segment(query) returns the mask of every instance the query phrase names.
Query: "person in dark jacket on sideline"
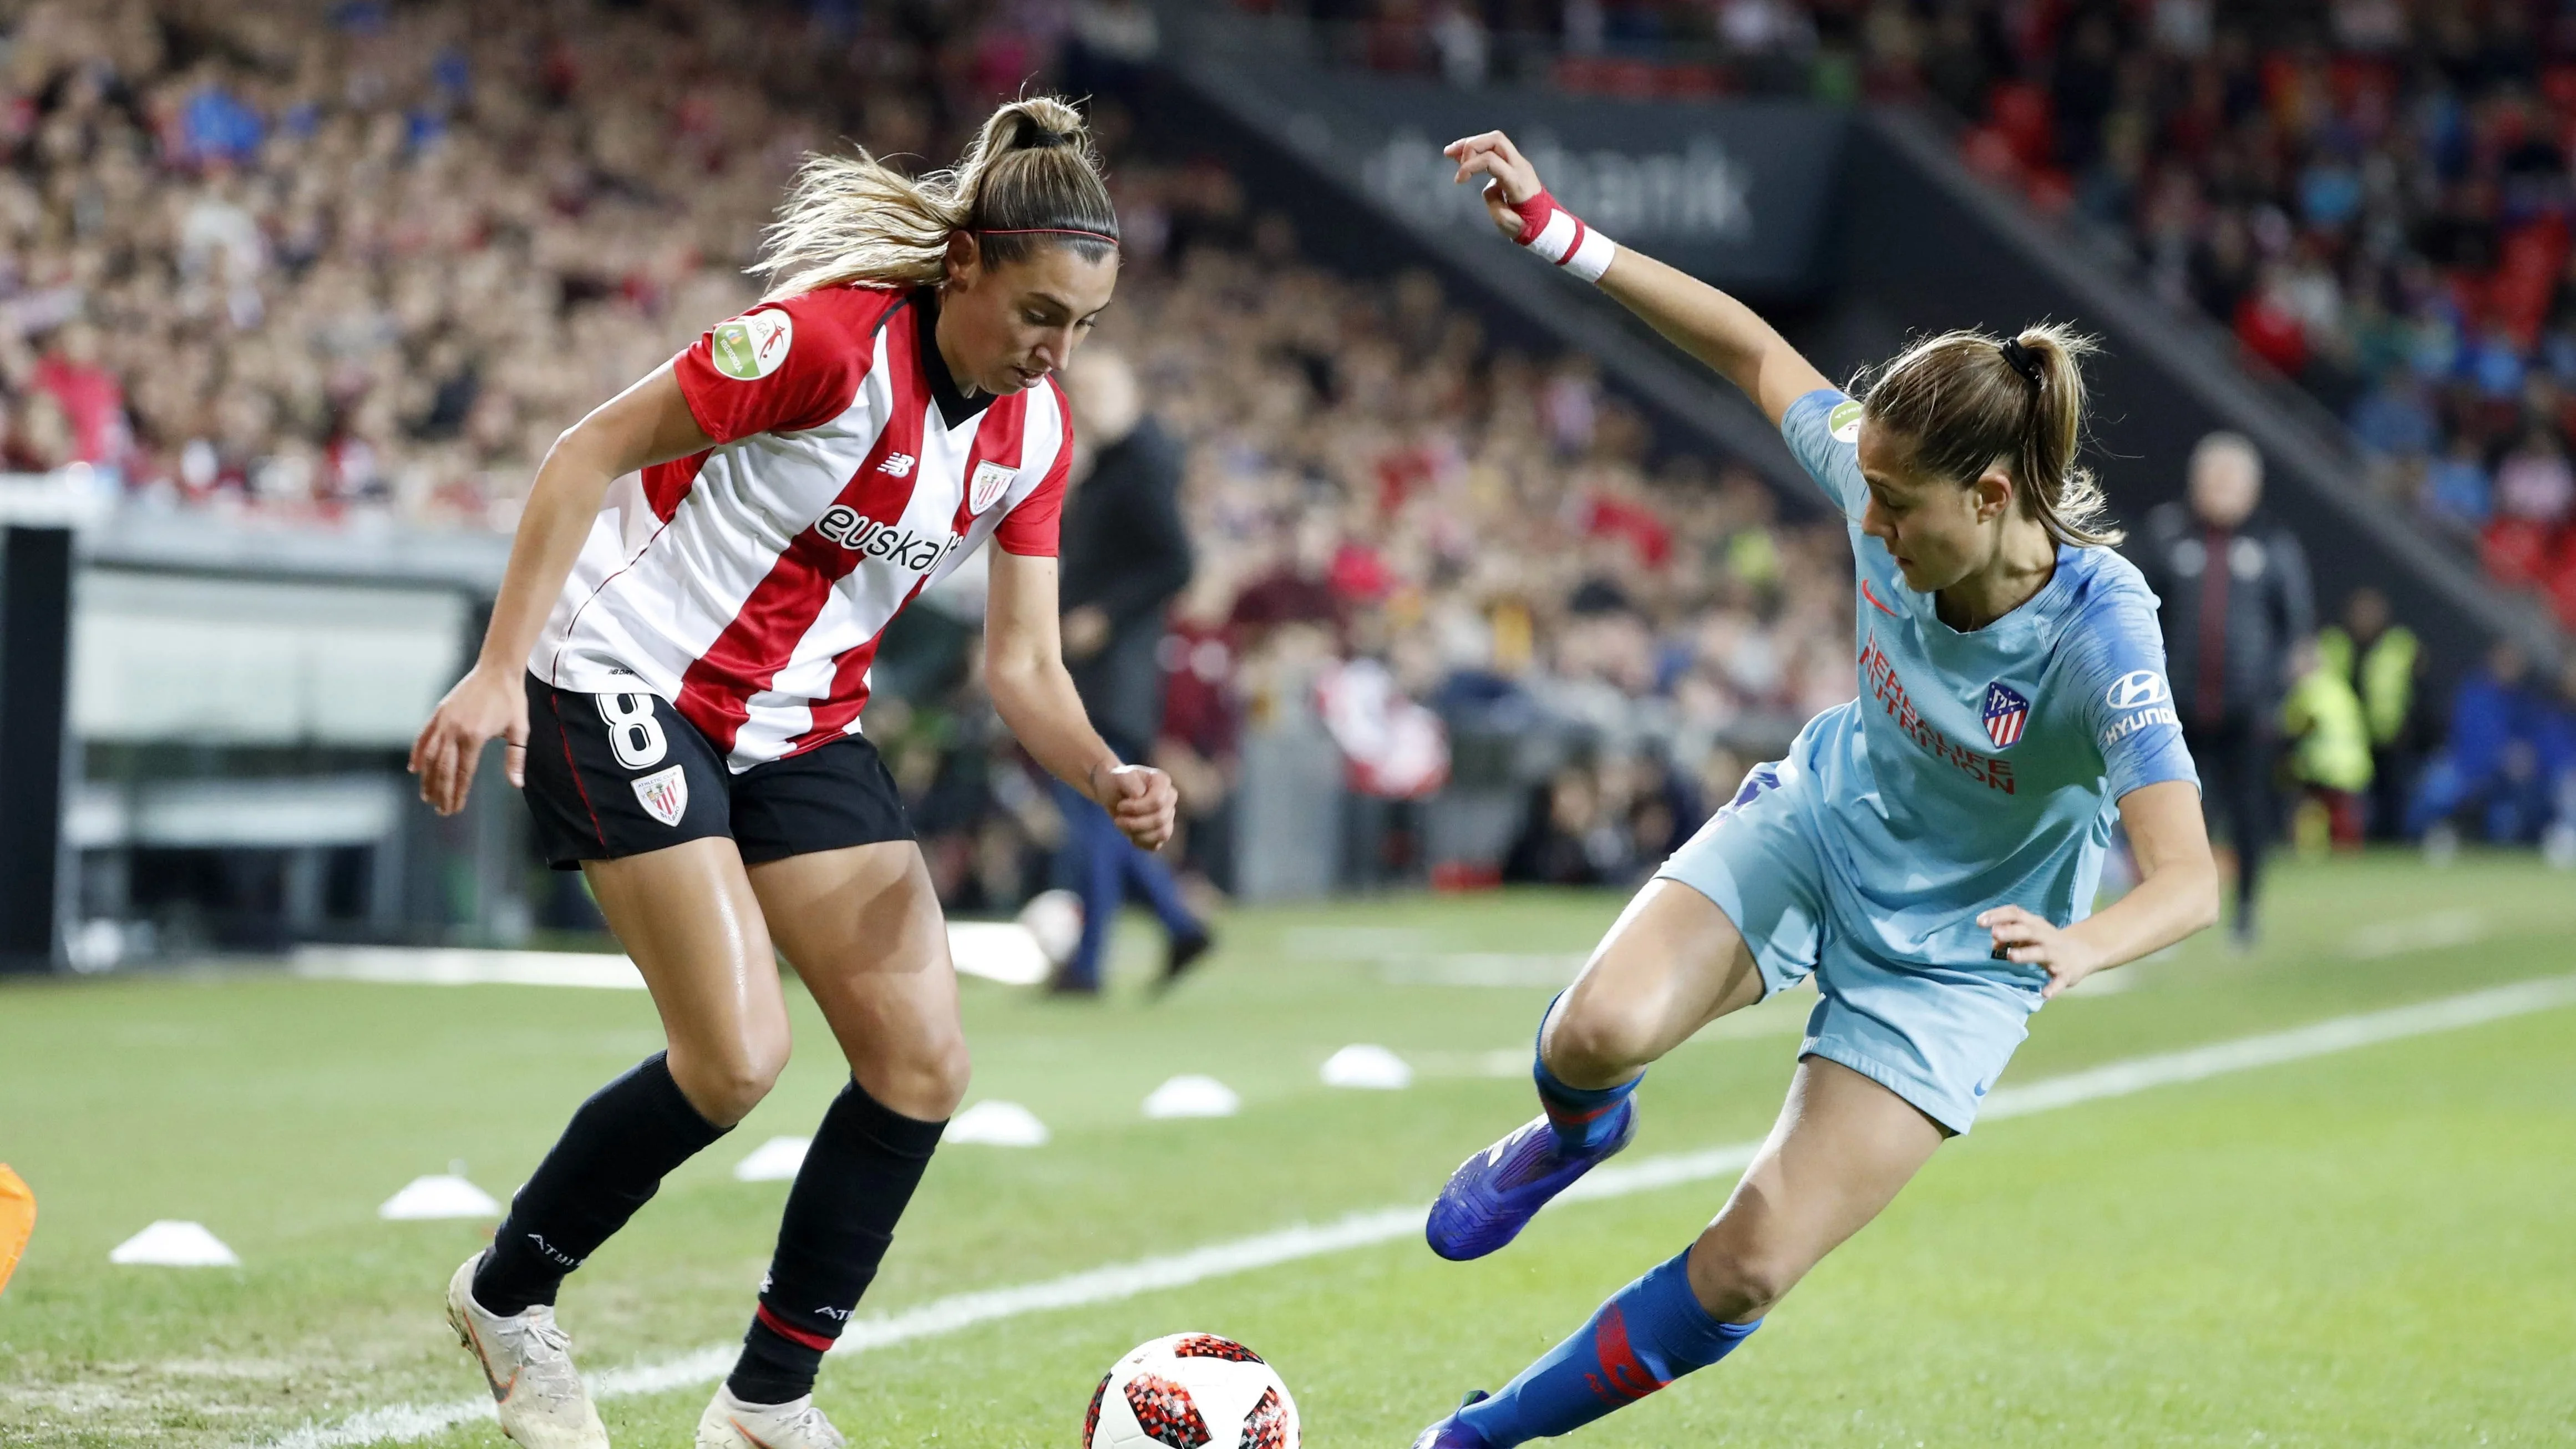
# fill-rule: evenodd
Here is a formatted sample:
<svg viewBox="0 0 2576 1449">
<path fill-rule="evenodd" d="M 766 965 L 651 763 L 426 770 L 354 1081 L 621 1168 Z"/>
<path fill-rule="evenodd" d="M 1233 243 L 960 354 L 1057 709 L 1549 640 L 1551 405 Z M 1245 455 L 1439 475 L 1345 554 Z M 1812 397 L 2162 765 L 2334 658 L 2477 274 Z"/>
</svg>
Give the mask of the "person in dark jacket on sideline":
<svg viewBox="0 0 2576 1449">
<path fill-rule="evenodd" d="M 2262 459 L 2250 441 L 2233 432 L 2205 436 L 2191 454 L 2188 507 L 2168 504 L 2153 511 L 2135 559 L 2159 596 L 2174 703 L 2203 784 L 2205 807 L 2215 823 L 2222 818 L 2238 862 L 2234 935 L 2241 945 L 2254 940 L 2262 858 L 2276 824 L 2271 780 L 2279 744 L 2278 722 L 2295 655 L 2315 631 L 2315 608 L 2307 564 L 2295 537 L 2255 515 L 2262 488 Z"/>
<path fill-rule="evenodd" d="M 1075 417 L 1076 455 L 1060 535 L 1063 656 L 1092 723 L 1123 761 L 1144 761 L 1161 727 L 1164 683 L 1158 657 L 1167 606 L 1191 580 L 1194 559 L 1177 503 L 1183 464 L 1182 448 L 1144 410 L 1140 385 L 1124 357 L 1095 345 L 1065 375 Z M 1099 989 L 1102 954 L 1117 911 L 1131 894 L 1152 908 L 1168 936 L 1163 979 L 1166 986 L 1209 948 L 1211 934 L 1188 908 L 1166 863 L 1130 844 L 1098 806 L 1059 781 L 1055 793 L 1068 829 L 1058 872 L 1083 900 L 1080 942 L 1054 983 L 1059 991 L 1091 993 Z"/>
</svg>

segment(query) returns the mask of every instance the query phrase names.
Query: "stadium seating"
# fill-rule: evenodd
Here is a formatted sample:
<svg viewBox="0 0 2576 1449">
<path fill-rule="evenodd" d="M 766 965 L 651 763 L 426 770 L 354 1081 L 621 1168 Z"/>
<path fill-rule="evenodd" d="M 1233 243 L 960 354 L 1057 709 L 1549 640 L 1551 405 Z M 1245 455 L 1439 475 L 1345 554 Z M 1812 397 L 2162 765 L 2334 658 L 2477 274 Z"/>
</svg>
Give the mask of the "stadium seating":
<svg viewBox="0 0 2576 1449">
<path fill-rule="evenodd" d="M 795 158 L 844 134 L 889 154 L 949 155 L 992 96 L 1053 76 L 1103 7 L 1080 7 L 1072 33 L 1010 9 L 921 21 L 882 10 L 331 5 L 245 10 L 129 0 L 112 6 L 37 4 L 14 26 L 1 198 L 11 230 L 0 355 L 9 463 L 27 471 L 84 463 L 132 509 L 206 509 L 286 527 L 508 530 L 533 467 L 558 430 L 755 294 L 740 270 Z M 1226 706 L 1182 730 L 1210 811 L 1237 750 L 1235 722 L 1296 707 L 1331 658 L 1370 653 L 1469 735 L 1500 718 L 1545 720 L 1554 751 L 1521 755 L 1488 787 L 1591 802 L 1556 824 L 1592 845 L 1514 855 L 1539 874 L 1624 879 L 1698 821 L 1701 797 L 1729 792 L 1743 753 L 1776 746 L 1805 714 L 1851 691 L 1837 572 L 1799 566 L 1840 550 L 1839 534 L 1781 528 L 1760 485 L 1702 460 L 1648 461 L 1643 423 L 1584 367 L 1495 352 L 1427 276 L 1359 283 L 1302 266 L 1285 224 L 1254 213 L 1238 180 L 1200 159 L 1119 151 L 1128 128 L 1113 104 L 1101 116 L 1129 234 L 1129 277 L 1104 337 L 1138 354 L 1166 420 L 1192 444 L 1188 504 L 1206 575 L 1183 615 L 1223 644 Z M 1001 905 L 1042 882 L 1027 862 L 1047 827 L 980 787 L 946 791 L 925 822 L 951 896 Z M 905 774 L 926 808 L 935 781 L 997 778 L 953 759 L 957 699 L 923 698 L 878 726 L 900 761 L 907 719 L 937 741 Z M 1425 873 L 1434 863 L 1401 841 L 1369 873 Z M 1463 879 L 1489 877 L 1509 837 L 1480 846 Z M 852 98 L 827 82 L 854 65 L 868 81 Z"/>
</svg>

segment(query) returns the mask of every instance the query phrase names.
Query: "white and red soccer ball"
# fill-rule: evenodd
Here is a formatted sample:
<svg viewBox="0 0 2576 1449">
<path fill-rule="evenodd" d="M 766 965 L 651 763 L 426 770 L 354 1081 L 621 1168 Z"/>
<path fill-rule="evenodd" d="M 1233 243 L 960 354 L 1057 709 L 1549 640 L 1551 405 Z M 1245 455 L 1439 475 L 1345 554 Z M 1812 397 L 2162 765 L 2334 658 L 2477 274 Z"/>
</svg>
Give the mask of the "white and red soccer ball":
<svg viewBox="0 0 2576 1449">
<path fill-rule="evenodd" d="M 1096 1390 L 1084 1423 L 1083 1449 L 1300 1449 L 1300 1429 L 1294 1401 L 1278 1375 L 1254 1351 L 1232 1340 L 1207 1333 L 1180 1333 L 1145 1343 L 1118 1360 Z"/>
</svg>

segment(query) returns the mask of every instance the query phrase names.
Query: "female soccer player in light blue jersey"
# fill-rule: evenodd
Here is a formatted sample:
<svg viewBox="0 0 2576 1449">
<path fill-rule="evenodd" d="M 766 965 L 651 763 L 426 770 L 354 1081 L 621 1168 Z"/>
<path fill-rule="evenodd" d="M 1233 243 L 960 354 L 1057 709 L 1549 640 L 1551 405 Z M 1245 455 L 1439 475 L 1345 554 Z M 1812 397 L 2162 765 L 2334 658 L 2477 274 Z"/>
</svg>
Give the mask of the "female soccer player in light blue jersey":
<svg viewBox="0 0 2576 1449">
<path fill-rule="evenodd" d="M 2172 944 L 2215 921 L 2218 894 L 2193 773 L 2168 696 L 2153 596 L 2113 545 L 2097 487 L 2075 460 L 2084 414 L 2080 336 L 2046 325 L 2004 340 L 1966 331 L 1918 342 L 1847 398 L 1754 313 L 1727 295 L 1597 234 L 1556 203 L 1509 139 L 1497 131 L 1450 145 L 1461 183 L 1475 176 L 1504 235 L 1593 282 L 1756 400 L 1849 523 L 1855 563 L 1858 700 L 1819 715 L 1657 872 L 1541 1022 L 1534 1073 L 1544 1114 L 1463 1164 L 1431 1211 L 1426 1236 L 1443 1258 L 1470 1259 L 1502 1248 L 1541 1206 L 1632 1137 L 1642 1069 L 1711 1021 L 1815 975 L 1819 992 L 1779 1121 L 1719 1214 L 1693 1244 L 1614 1295 L 1584 1327 L 1491 1396 L 1479 1394 L 1419 1437 L 1415 1449 L 1498 1449 L 1568 1432 L 1726 1355 L 1818 1260 L 1879 1213 L 1947 1137 L 1966 1131 L 2042 1002 L 2089 976 Z M 2089 910 L 2116 812 L 2143 879 L 2098 915 Z"/>
</svg>

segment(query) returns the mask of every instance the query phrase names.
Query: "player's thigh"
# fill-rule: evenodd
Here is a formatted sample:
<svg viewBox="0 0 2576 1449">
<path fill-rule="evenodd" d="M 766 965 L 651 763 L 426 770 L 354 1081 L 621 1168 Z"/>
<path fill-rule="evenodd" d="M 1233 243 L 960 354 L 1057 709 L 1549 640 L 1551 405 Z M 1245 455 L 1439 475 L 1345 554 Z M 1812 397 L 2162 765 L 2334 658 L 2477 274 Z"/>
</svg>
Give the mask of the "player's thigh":
<svg viewBox="0 0 2576 1449">
<path fill-rule="evenodd" d="M 946 1117 L 965 1091 L 968 1065 L 944 920 L 925 862 L 915 843 L 903 839 L 801 854 L 752 865 L 749 880 L 782 950 L 822 1010 L 861 1085 L 887 1107 L 927 1121 Z"/>
<path fill-rule="evenodd" d="M 1542 1032 L 1542 1052 L 1554 1072 L 1578 1086 L 1599 1085 L 1579 1078 L 1608 1074 L 1620 1076 L 1669 1052 L 1714 1018 L 1761 1000 L 1766 988 L 1755 957 L 1728 916 L 1704 894 L 1675 880 L 1651 880 L 1632 899 L 1550 1014 Z"/>
<path fill-rule="evenodd" d="M 1813 970 L 1820 944 L 1825 894 L 1819 855 L 1812 837 L 1811 776 L 1790 759 L 1758 765 L 1748 772 L 1736 795 L 1667 860 L 1622 915 L 1552 1014 L 1541 1045 L 1549 1067 L 1575 1086 L 1603 1085 L 1660 1057 L 1715 1018 L 1760 1000 Z"/>
<path fill-rule="evenodd" d="M 1727 1319 L 1743 1322 L 1765 1311 L 1821 1259 L 1878 1215 L 1946 1139 L 1945 1128 L 1887 1087 L 1837 1062 L 1811 1056 L 1800 1062 L 1778 1121 L 1722 1210 L 1691 1249 L 1690 1278 L 1702 1302 Z"/>
<path fill-rule="evenodd" d="M 726 1124 L 739 1119 L 767 1092 L 789 1054 L 789 1026 L 770 939 L 761 908 L 732 839 L 708 835 L 663 849 L 582 864 L 602 914 L 645 978 L 669 1041 L 668 1065 L 685 1095 L 709 1118 Z"/>
</svg>

